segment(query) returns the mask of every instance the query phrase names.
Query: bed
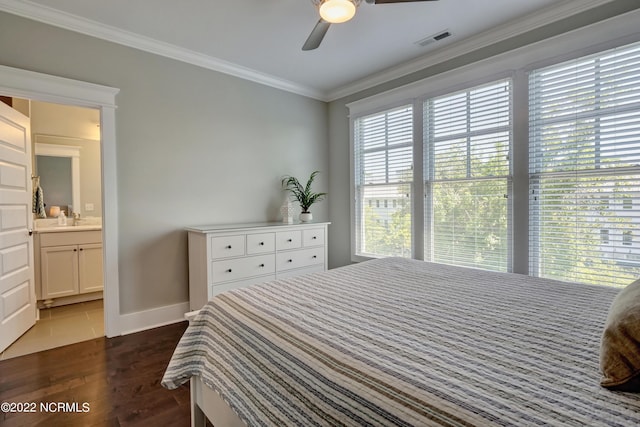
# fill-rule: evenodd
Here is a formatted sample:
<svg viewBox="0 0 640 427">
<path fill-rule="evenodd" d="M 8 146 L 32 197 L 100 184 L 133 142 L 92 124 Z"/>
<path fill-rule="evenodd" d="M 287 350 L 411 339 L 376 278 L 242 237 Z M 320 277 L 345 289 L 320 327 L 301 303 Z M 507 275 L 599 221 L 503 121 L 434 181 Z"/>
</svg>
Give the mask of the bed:
<svg viewBox="0 0 640 427">
<path fill-rule="evenodd" d="M 610 306 L 620 289 L 567 283 L 513 274 L 498 273 L 397 258 L 370 261 L 320 273 L 284 279 L 220 294 L 208 303 L 193 320 L 178 345 L 163 378 L 162 385 L 172 389 L 191 380 L 192 400 L 192 425 L 203 425 L 205 416 L 217 427 L 242 425 L 257 426 L 580 426 L 640 426 L 640 395 L 600 387 L 599 351 L 603 328 Z"/>
</svg>

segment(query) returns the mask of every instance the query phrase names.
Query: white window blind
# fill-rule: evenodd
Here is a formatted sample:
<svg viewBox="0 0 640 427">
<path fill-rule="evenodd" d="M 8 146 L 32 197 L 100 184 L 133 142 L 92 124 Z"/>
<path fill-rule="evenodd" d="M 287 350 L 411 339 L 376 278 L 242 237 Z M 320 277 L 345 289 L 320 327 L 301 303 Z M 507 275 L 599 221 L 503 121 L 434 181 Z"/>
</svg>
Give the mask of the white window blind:
<svg viewBox="0 0 640 427">
<path fill-rule="evenodd" d="M 367 256 L 395 256 L 412 257 L 412 237 L 411 233 L 412 215 L 413 150 L 413 127 L 412 120 L 413 110 L 410 104 L 354 120 L 354 154 L 355 206 L 354 225 L 356 244 L 356 255 Z"/>
<path fill-rule="evenodd" d="M 577 282 L 622 286 L 636 279 L 640 274 L 640 128 L 640 44 L 635 44 L 534 71 L 529 75 L 530 117 L 530 157 L 529 162 L 530 184 L 530 275 Z"/>
<path fill-rule="evenodd" d="M 511 191 L 510 158 L 512 131 L 511 108 L 511 81 L 507 79 L 439 97 L 426 100 L 424 104 L 424 140 L 426 197 L 425 210 L 425 260 L 464 266 L 469 266 L 500 271 L 509 271 L 511 267 L 510 205 L 509 196 Z"/>
</svg>

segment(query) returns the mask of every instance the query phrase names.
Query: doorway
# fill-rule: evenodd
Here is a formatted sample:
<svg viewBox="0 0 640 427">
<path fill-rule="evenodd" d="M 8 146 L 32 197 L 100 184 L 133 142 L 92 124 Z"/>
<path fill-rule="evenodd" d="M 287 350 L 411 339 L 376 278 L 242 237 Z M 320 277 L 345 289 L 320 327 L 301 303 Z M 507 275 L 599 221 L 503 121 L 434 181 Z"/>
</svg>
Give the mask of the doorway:
<svg viewBox="0 0 640 427">
<path fill-rule="evenodd" d="M 54 103 L 65 105 L 97 109 L 100 113 L 100 130 L 102 173 L 102 197 L 103 223 L 102 228 L 103 250 L 104 307 L 104 332 L 107 337 L 120 336 L 119 282 L 118 277 L 118 221 L 115 134 L 115 96 L 120 90 L 113 88 L 4 66 L 0 66 L 0 95 Z"/>
<path fill-rule="evenodd" d="M 0 354 L 2 360 L 104 336 L 102 237 L 102 196 L 100 146 L 100 113 L 98 109 L 72 106 L 14 98 L 9 100 L 15 109 L 30 118 L 32 150 L 31 164 L 34 198 L 37 193 L 42 198 L 40 205 L 33 208 L 34 222 L 33 248 L 35 292 L 39 311 L 35 325 Z"/>
</svg>

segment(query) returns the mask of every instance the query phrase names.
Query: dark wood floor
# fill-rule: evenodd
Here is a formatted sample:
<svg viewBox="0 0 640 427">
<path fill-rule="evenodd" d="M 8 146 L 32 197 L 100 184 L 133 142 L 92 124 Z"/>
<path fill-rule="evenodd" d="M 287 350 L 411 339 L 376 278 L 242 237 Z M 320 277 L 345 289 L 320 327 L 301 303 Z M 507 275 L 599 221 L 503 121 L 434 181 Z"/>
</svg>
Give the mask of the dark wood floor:
<svg viewBox="0 0 640 427">
<path fill-rule="evenodd" d="M 0 402 L 13 402 L 17 403 L 34 402 L 38 405 L 42 402 L 89 403 L 89 413 L 45 413 L 37 409 L 35 413 L 0 413 L 0 423 L 1 427 L 30 426 L 186 426 L 190 426 L 189 391 L 188 384 L 171 391 L 164 389 L 160 384 L 161 378 L 178 341 L 187 326 L 185 322 L 111 339 L 101 338 L 12 359 L 0 361 Z"/>
</svg>

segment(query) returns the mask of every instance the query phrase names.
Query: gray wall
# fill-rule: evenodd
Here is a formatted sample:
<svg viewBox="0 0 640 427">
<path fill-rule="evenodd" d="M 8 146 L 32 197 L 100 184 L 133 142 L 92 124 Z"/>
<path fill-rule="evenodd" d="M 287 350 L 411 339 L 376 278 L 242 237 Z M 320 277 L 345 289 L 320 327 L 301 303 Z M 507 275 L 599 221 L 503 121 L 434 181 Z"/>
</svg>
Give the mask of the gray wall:
<svg viewBox="0 0 640 427">
<path fill-rule="evenodd" d="M 211 223 L 279 220 L 278 209 L 284 197 L 280 189 L 280 176 L 290 174 L 306 178 L 312 170 L 321 170 L 316 189 L 323 192 L 328 189 L 329 165 L 328 157 L 327 104 L 321 102 L 197 67 L 0 12 L 0 64 L 120 88 L 116 101 L 118 201 L 119 211 L 119 258 L 121 313 L 127 313 L 188 301 L 187 247 L 184 226 Z M 329 199 L 314 207 L 313 212 L 317 220 L 329 220 Z"/>
<path fill-rule="evenodd" d="M 316 190 L 329 192 L 329 198 L 313 209 L 316 219 L 333 221 L 329 232 L 329 266 L 334 267 L 350 263 L 349 134 L 346 103 L 457 68 L 463 65 L 637 8 L 638 0 L 617 0 L 594 10 L 502 42 L 327 104 L 225 75 L 10 15 L 0 12 L 0 64 L 121 88 L 116 116 L 119 206 L 119 252 L 121 312 L 126 313 L 186 301 L 188 297 L 186 234 L 181 230 L 184 226 L 207 223 L 276 220 L 282 197 L 279 187 L 279 176 L 288 174 L 305 177 L 313 170 L 322 170 Z"/>
<path fill-rule="evenodd" d="M 470 53 L 424 69 L 411 74 L 331 102 L 329 106 L 329 158 L 331 174 L 329 185 L 329 192 L 331 199 L 329 215 L 332 223 L 329 229 L 329 263 L 332 268 L 351 263 L 350 244 L 351 227 L 350 216 L 349 124 L 346 104 L 418 81 L 502 53 L 560 34 L 639 8 L 640 4 L 639 0 L 616 0 L 605 5 L 537 29 L 483 48 Z"/>
</svg>

